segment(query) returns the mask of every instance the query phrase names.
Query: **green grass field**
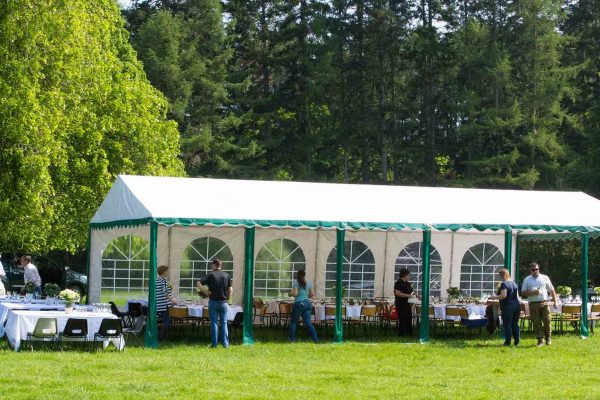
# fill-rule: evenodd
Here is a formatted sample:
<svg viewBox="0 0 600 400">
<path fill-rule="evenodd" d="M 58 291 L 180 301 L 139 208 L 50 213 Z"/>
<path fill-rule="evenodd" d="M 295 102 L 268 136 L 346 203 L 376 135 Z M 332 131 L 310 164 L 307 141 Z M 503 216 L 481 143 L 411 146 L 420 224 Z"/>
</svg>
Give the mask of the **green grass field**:
<svg viewBox="0 0 600 400">
<path fill-rule="evenodd" d="M 59 398 L 100 399 L 188 398 L 231 399 L 496 399 L 504 398 L 561 399 L 600 399 L 600 338 L 594 337 L 584 340 L 573 334 L 555 335 L 552 347 L 537 348 L 531 334 L 526 334 L 519 348 L 502 348 L 497 336 L 486 340 L 436 339 L 426 345 L 393 338 L 381 338 L 371 342 L 349 341 L 343 344 L 284 343 L 280 342 L 259 343 L 253 346 L 232 346 L 228 349 L 211 349 L 194 339 L 176 339 L 163 345 L 157 350 L 146 350 L 130 345 L 121 353 L 112 350 L 96 353 L 76 351 L 11 351 L 4 340 L 0 348 L 0 399 L 55 399 Z"/>
</svg>

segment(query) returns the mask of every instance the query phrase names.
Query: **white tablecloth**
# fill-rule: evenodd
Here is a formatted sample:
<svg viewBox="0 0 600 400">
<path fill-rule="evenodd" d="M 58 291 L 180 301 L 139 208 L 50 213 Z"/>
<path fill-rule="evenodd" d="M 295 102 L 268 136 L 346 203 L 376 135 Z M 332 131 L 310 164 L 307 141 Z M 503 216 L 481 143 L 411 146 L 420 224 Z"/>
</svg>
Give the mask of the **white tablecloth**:
<svg viewBox="0 0 600 400">
<path fill-rule="evenodd" d="M 8 316 L 9 312 L 12 310 L 31 310 L 52 309 L 57 310 L 64 311 L 64 304 L 53 305 L 41 303 L 34 303 L 30 304 L 24 303 L 18 303 L 2 302 L 0 305 L 0 338 L 4 336 L 4 325 Z"/>
<path fill-rule="evenodd" d="M 360 318 L 362 306 L 360 305 L 345 305 L 346 310 L 345 317 L 352 319 L 358 319 Z M 325 315 L 325 305 L 319 304 L 314 306 L 314 320 L 336 319 L 334 315 Z M 368 307 L 375 307 L 374 305 L 372 306 L 365 306 Z M 328 304 L 327 308 L 331 307 Z"/>
<path fill-rule="evenodd" d="M 466 307 L 469 316 L 474 314 L 480 317 L 485 317 L 485 313 L 486 305 L 449 305 L 451 307 Z M 446 308 L 448 305 L 442 304 L 433 305 L 434 309 L 434 314 L 435 318 L 442 319 L 446 319 Z M 460 320 L 460 317 L 456 316 L 448 319 Z"/>
<path fill-rule="evenodd" d="M 552 301 L 548 301 L 549 308 L 551 313 L 562 313 L 562 310 L 563 304 L 558 303 L 558 307 L 554 307 L 554 305 Z M 529 302 L 524 302 L 526 313 L 529 314 Z M 592 303 L 588 301 L 587 307 L 588 305 L 588 316 L 590 316 Z M 570 305 L 577 306 L 581 307 L 582 303 L 566 303 L 563 305 Z"/>
<path fill-rule="evenodd" d="M 102 320 L 106 318 L 117 319 L 115 315 L 108 313 L 84 312 L 74 312 L 68 315 L 63 311 L 27 311 L 11 310 L 6 320 L 5 333 L 10 344 L 16 351 L 19 349 L 22 340 L 27 340 L 27 333 L 33 331 L 38 319 L 42 317 L 56 318 L 58 325 L 58 331 L 62 332 L 69 318 L 85 318 L 88 322 L 88 340 L 93 341 L 94 335 L 99 329 Z M 125 339 L 120 340 L 121 346 L 120 351 L 125 347 Z"/>
</svg>

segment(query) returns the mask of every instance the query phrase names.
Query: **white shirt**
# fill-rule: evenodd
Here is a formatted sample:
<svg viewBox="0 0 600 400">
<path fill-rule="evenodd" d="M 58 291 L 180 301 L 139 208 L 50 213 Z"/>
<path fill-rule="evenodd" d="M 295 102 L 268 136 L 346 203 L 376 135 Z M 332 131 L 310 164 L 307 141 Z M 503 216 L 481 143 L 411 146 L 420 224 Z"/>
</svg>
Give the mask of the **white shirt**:
<svg viewBox="0 0 600 400">
<path fill-rule="evenodd" d="M 0 262 L 0 278 L 4 277 L 6 276 L 5 272 L 3 268 L 2 262 Z"/>
<path fill-rule="evenodd" d="M 523 282 L 522 289 L 523 292 L 533 290 L 540 288 L 542 289 L 541 293 L 537 295 L 532 295 L 527 297 L 528 302 L 536 302 L 547 301 L 549 298 L 549 292 L 553 292 L 554 288 L 548 276 L 544 275 L 540 273 L 538 277 L 534 277 L 530 275 L 525 278 Z"/>
<path fill-rule="evenodd" d="M 36 266 L 31 263 L 30 263 L 25 266 L 24 267 L 24 282 L 25 286 L 29 281 L 33 282 L 36 287 L 40 287 L 41 285 L 41 278 L 38 271 Z"/>
</svg>

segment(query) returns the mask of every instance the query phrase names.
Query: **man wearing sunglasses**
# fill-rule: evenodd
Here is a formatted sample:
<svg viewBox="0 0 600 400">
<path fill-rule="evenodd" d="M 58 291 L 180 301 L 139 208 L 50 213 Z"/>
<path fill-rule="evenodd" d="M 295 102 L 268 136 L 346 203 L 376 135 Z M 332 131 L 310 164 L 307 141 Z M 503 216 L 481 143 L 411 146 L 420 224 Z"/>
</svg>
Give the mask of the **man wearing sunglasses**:
<svg viewBox="0 0 600 400">
<path fill-rule="evenodd" d="M 541 274 L 537 263 L 531 263 L 529 267 L 530 275 L 525 278 L 523 282 L 521 294 L 527 297 L 529 305 L 529 310 L 534 330 L 538 341 L 537 346 L 543 346 L 545 338 L 545 345 L 551 345 L 551 316 L 548 304 L 548 298 L 550 294 L 554 303 L 554 307 L 557 307 L 557 299 L 555 290 L 548 276 Z"/>
</svg>

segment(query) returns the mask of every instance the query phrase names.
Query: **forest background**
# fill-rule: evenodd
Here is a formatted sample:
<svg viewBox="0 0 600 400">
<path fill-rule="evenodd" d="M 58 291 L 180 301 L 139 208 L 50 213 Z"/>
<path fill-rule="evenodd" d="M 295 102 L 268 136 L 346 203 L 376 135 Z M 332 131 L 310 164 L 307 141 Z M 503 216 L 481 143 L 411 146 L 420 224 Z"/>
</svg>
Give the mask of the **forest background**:
<svg viewBox="0 0 600 400">
<path fill-rule="evenodd" d="M 579 190 L 600 197 L 600 0 L 521 0 L 310 0 L 163 0 L 133 1 L 121 10 L 114 1 L 74 2 L 0 1 L 0 127 L 5 138 L 0 159 L 5 169 L 0 184 L 0 222 L 9 229 L 0 237 L 0 246 L 35 251 L 61 248 L 72 250 L 84 247 L 89 219 L 118 173 L 381 184 L 549 190 Z M 577 286 L 578 242 L 532 243 L 523 247 L 523 259 L 538 259 Z M 593 266 L 600 264 L 600 245 L 592 241 L 592 280 L 600 282 Z M 27 117 L 15 117 L 14 110 L 27 110 Z M 82 64 L 96 66 L 76 71 Z"/>
</svg>

